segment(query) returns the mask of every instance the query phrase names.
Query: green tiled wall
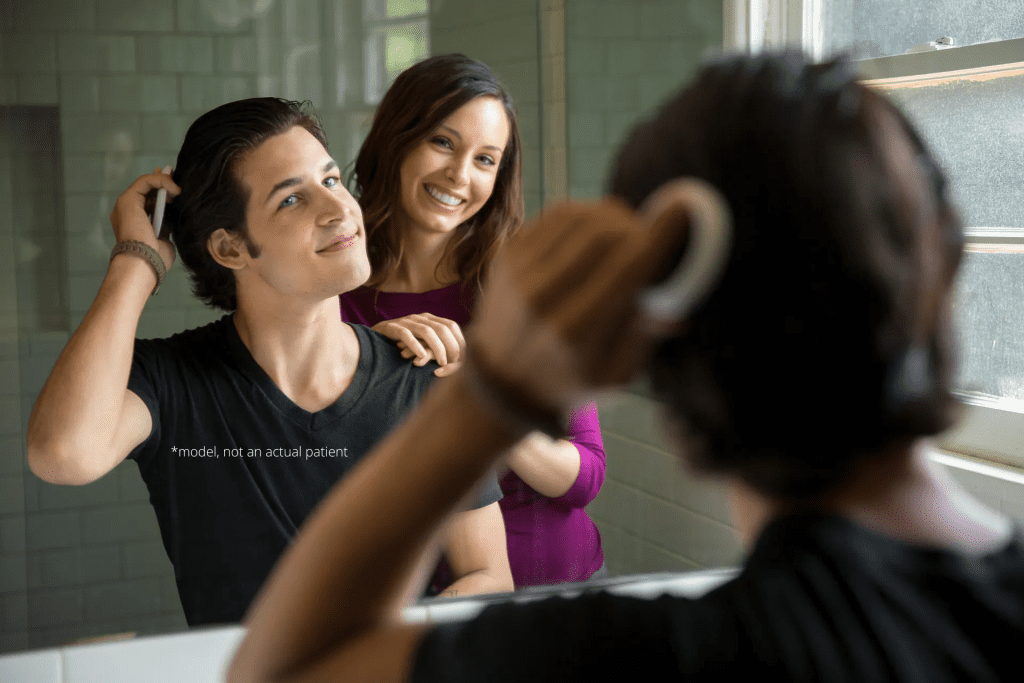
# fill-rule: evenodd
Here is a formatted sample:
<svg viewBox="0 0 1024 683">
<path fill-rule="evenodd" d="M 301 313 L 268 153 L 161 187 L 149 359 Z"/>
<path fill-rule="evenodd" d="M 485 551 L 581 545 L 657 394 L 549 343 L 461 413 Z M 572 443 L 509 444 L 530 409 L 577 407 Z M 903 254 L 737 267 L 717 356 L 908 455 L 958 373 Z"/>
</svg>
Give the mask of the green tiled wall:
<svg viewBox="0 0 1024 683">
<path fill-rule="evenodd" d="M 70 333 L 91 304 L 105 272 L 113 239 L 108 219 L 116 198 L 138 175 L 173 162 L 187 127 L 199 114 L 226 101 L 260 94 L 312 100 L 323 120 L 332 151 L 343 168 L 353 159 L 374 108 L 362 101 L 365 33 L 363 0 L 275 0 L 271 2 L 209 2 L 205 0 L 64 0 L 57 5 L 33 0 L 6 0 L 0 15 L 0 105 L 45 105 L 59 109 L 64 217 L 53 217 L 54 245 L 66 250 L 66 267 L 49 275 L 67 291 L 69 330 L 42 335 L 12 327 L 22 301 L 14 281 L 3 280 L 15 255 L 10 162 L 0 138 L 0 381 L 0 652 L 57 645 L 79 638 L 121 631 L 158 632 L 185 627 L 169 561 L 164 554 L 148 497 L 134 464 L 124 463 L 98 482 L 84 487 L 55 487 L 36 479 L 25 466 L 24 435 L 29 409 Z M 449 0 L 435 4 L 429 16 L 432 51 L 461 51 L 492 63 L 516 97 L 526 150 L 528 207 L 540 207 L 538 0 Z M 193 299 L 181 265 L 172 268 L 158 296 L 148 302 L 139 324 L 139 337 L 165 336 L 219 317 Z"/>
<path fill-rule="evenodd" d="M 649 112 L 685 82 L 708 51 L 720 49 L 722 42 L 722 3 L 709 0 L 565 0 L 566 32 L 565 38 L 566 62 L 569 193 L 575 199 L 601 196 L 617 148 L 633 125 L 642 115 Z"/>
<path fill-rule="evenodd" d="M 533 215 L 542 207 L 541 101 L 538 4 L 536 0 L 508 0 L 504 2 L 481 2 L 477 0 L 446 0 L 432 16 L 431 31 L 431 51 L 436 54 L 459 52 L 484 62 L 493 69 L 510 92 L 518 111 L 517 121 L 523 146 L 523 184 L 527 217 Z M 508 39 L 495 39 L 500 36 Z"/>
</svg>

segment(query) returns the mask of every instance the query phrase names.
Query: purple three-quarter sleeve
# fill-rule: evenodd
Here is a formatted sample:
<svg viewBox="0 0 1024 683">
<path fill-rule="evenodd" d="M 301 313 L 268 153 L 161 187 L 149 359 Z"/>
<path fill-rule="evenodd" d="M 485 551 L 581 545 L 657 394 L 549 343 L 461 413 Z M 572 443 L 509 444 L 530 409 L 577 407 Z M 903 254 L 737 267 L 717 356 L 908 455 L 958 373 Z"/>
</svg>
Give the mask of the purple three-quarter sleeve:
<svg viewBox="0 0 1024 683">
<path fill-rule="evenodd" d="M 580 469 L 576 480 L 567 492 L 554 500 L 573 508 L 583 508 L 595 498 L 600 490 L 605 478 L 606 464 L 604 448 L 599 426 L 596 404 L 592 403 L 573 411 L 567 433 L 580 454 Z"/>
</svg>

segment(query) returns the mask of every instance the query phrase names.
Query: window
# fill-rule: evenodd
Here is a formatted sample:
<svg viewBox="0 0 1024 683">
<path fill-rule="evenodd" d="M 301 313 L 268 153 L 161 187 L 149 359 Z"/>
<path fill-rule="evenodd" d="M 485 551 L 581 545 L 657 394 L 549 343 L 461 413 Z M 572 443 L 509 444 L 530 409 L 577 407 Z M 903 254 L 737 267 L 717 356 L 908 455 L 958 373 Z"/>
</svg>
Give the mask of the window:
<svg viewBox="0 0 1024 683">
<path fill-rule="evenodd" d="M 1024 467 L 1024 296 L 1024 113 L 1018 105 L 1024 93 L 1024 6 L 1016 0 L 910 0 L 898 3 L 884 0 L 723 0 L 724 49 L 750 51 L 795 46 L 817 59 L 844 51 L 856 60 L 865 83 L 885 91 L 915 123 L 951 178 L 952 191 L 965 219 L 968 246 L 955 287 L 954 312 L 961 357 L 955 389 L 966 410 L 959 426 L 942 436 L 939 447 L 959 454 Z"/>
<path fill-rule="evenodd" d="M 429 56 L 429 25 L 427 0 L 364 0 L 364 25 L 366 30 L 365 47 L 365 62 L 366 72 L 364 97 L 366 104 L 377 104 L 395 77 L 407 68 Z"/>
<path fill-rule="evenodd" d="M 955 47 L 1010 39 L 1024 35 L 1024 14 L 1018 0 L 914 0 L 899 2 L 888 0 L 829 0 L 821 4 L 821 28 L 825 52 L 849 51 L 855 59 L 878 58 L 939 49 L 939 38 L 952 38 Z"/>
<path fill-rule="evenodd" d="M 1024 91 L 1024 7 L 1016 2 L 983 2 L 979 1 L 889 3 L 882 0 L 839 0 L 822 8 L 820 23 L 825 54 L 846 51 L 856 59 L 867 84 L 885 91 L 914 122 L 950 177 L 953 195 L 964 218 L 968 245 L 955 287 L 954 318 L 961 356 L 955 387 L 966 411 L 962 424 L 942 438 L 940 445 L 950 451 L 1019 466 L 1024 465 L 1024 242 L 1024 113 L 1019 104 Z"/>
</svg>

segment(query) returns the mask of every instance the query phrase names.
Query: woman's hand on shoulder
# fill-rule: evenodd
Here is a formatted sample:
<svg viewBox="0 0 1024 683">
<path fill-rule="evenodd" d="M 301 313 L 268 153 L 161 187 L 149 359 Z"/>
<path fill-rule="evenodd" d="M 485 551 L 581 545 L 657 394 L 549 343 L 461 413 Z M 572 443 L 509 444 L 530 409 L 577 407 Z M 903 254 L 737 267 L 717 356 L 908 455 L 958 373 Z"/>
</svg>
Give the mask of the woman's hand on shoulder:
<svg viewBox="0 0 1024 683">
<path fill-rule="evenodd" d="M 427 313 L 420 313 L 381 322 L 370 328 L 397 342 L 404 358 L 413 358 L 416 365 L 421 366 L 434 359 L 441 366 L 434 374 L 439 377 L 445 377 L 456 371 L 465 356 L 466 342 L 460 327 L 455 321 Z"/>
</svg>

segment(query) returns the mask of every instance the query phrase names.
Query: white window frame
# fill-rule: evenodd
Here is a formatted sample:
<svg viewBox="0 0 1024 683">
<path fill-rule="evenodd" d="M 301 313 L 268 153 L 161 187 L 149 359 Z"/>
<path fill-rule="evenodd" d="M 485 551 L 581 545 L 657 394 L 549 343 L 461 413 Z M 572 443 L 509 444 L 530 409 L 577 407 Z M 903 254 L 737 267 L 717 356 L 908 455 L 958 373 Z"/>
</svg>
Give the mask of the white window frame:
<svg viewBox="0 0 1024 683">
<path fill-rule="evenodd" d="M 857 61 L 857 67 L 865 84 L 885 90 L 910 84 L 981 74 L 1017 75 L 1024 72 L 1024 39 L 1011 39 L 980 44 Z M 816 60 L 823 58 L 824 33 L 821 18 L 821 0 L 723 0 L 724 50 L 752 53 L 787 46 L 797 47 Z M 938 449 L 957 455 L 1020 469 L 1024 468 L 1024 402 L 961 392 L 956 393 L 965 409 L 959 424 L 936 440 Z M 967 245 L 1001 246 L 1014 251 L 1024 251 L 1024 228 L 978 227 L 966 230 Z"/>
<path fill-rule="evenodd" d="M 967 46 L 857 61 L 857 65 L 865 84 L 884 90 L 972 76 L 1007 76 L 1024 74 L 1024 39 L 1012 39 Z M 1024 467 L 1024 402 L 965 392 L 956 392 L 965 409 L 961 421 L 937 440 L 937 446 L 947 452 L 1018 468 Z M 965 232 L 968 246 L 1001 247 L 1014 252 L 1024 251 L 1024 228 L 990 227 L 970 227 Z"/>
<path fill-rule="evenodd" d="M 822 0 L 723 0 L 723 49 L 727 52 L 741 51 L 753 54 L 770 49 L 779 49 L 787 46 L 801 49 L 815 60 L 820 59 L 823 53 L 823 33 L 821 21 Z"/>
</svg>

